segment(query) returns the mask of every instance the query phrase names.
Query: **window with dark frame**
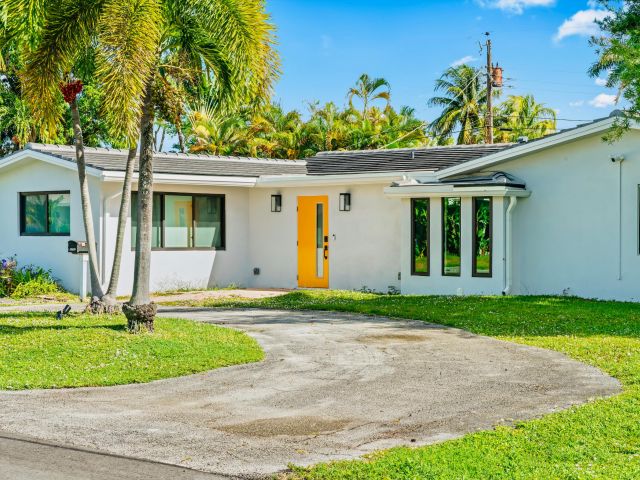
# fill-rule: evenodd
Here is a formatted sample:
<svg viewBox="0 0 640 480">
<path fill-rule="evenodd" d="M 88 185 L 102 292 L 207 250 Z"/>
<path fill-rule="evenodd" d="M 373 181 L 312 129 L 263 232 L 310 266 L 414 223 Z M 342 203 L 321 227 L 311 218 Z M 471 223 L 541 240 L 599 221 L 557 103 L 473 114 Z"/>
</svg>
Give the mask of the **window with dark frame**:
<svg viewBox="0 0 640 480">
<path fill-rule="evenodd" d="M 474 197 L 473 200 L 473 249 L 472 256 L 473 260 L 472 269 L 472 275 L 476 277 L 492 277 L 492 197 Z"/>
<path fill-rule="evenodd" d="M 461 197 L 444 197 L 442 200 L 442 276 L 461 276 Z"/>
<path fill-rule="evenodd" d="M 20 232 L 21 236 L 70 236 L 70 191 L 55 191 L 53 192 L 38 192 L 20 193 Z"/>
<path fill-rule="evenodd" d="M 225 195 L 170 193 L 154 193 L 153 202 L 152 231 L 152 249 L 157 250 L 225 250 Z M 132 249 L 136 249 L 137 227 L 137 192 L 132 192 L 131 208 L 131 218 L 132 234 L 131 239 Z"/>
<path fill-rule="evenodd" d="M 418 276 L 428 276 L 430 273 L 430 213 L 429 209 L 430 203 L 427 197 L 422 199 L 411 199 L 411 274 Z"/>
</svg>

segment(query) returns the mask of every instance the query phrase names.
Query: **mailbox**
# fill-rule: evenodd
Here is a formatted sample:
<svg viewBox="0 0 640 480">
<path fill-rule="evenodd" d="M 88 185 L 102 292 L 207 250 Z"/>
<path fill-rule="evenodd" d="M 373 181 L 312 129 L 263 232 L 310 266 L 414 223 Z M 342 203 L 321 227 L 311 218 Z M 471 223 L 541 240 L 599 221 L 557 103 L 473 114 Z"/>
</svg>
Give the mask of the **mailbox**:
<svg viewBox="0 0 640 480">
<path fill-rule="evenodd" d="M 89 252 L 88 247 L 88 243 L 85 241 L 73 241 L 73 240 L 68 242 L 68 252 L 72 254 L 85 254 Z"/>
</svg>

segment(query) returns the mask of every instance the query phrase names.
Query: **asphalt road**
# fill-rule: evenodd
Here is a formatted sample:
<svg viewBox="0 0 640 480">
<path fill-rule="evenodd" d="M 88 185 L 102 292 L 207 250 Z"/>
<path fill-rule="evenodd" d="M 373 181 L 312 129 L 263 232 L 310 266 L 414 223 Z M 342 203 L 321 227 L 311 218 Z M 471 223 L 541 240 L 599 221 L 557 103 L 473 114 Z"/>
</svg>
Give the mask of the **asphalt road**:
<svg viewBox="0 0 640 480">
<path fill-rule="evenodd" d="M 129 458 L 52 444 L 11 434 L 0 433 L 0 480 L 150 480 L 219 480 L 228 479 L 233 477 L 208 474 L 180 467 L 143 460 Z"/>
<path fill-rule="evenodd" d="M 596 369 L 570 359 L 560 353 L 504 342 L 458 330 L 416 322 L 336 313 L 241 310 L 164 310 L 160 314 L 222 324 L 245 331 L 260 342 L 267 354 L 264 362 L 225 368 L 201 374 L 142 385 L 61 390 L 0 392 L 0 429 L 56 443 L 168 463 L 221 474 L 255 477 L 286 469 L 288 462 L 301 465 L 359 456 L 375 450 L 400 445 L 420 445 L 457 437 L 467 433 L 538 416 L 620 391 L 620 383 Z M 20 455 L 15 443 L 9 447 L 18 468 L 45 467 L 59 475 L 41 478 L 77 478 L 63 468 L 68 457 L 72 473 L 86 465 L 95 465 L 109 476 L 100 477 L 101 471 L 81 478 L 115 478 L 118 462 L 103 456 L 84 458 L 73 453 Z M 0 462 L 0 472 L 10 466 Z"/>
</svg>

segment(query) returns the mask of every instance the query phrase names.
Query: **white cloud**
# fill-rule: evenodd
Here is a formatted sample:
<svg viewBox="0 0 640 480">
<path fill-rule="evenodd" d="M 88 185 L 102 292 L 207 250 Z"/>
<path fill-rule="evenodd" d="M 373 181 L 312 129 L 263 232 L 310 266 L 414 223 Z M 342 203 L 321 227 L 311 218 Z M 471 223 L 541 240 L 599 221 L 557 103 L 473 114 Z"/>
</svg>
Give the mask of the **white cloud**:
<svg viewBox="0 0 640 480">
<path fill-rule="evenodd" d="M 534 7 L 548 7 L 556 4 L 555 0 L 476 0 L 483 7 L 490 8 L 494 8 L 509 12 L 511 13 L 520 14 L 527 8 Z"/>
<path fill-rule="evenodd" d="M 467 55 L 455 61 L 450 64 L 451 67 L 456 67 L 473 62 L 474 62 L 478 59 L 470 55 Z"/>
<path fill-rule="evenodd" d="M 564 21 L 563 23 L 559 28 L 554 38 L 557 42 L 567 37 L 576 35 L 581 36 L 588 36 L 597 35 L 600 31 L 598 26 L 595 22 L 603 19 L 612 14 L 608 11 L 595 9 L 577 11 L 572 17 Z"/>
<path fill-rule="evenodd" d="M 595 79 L 595 83 L 598 87 L 599 86 L 603 87 L 607 85 L 607 79 L 601 78 L 597 78 Z"/>
<path fill-rule="evenodd" d="M 569 106 L 572 107 L 580 107 L 584 105 L 584 100 L 576 100 L 578 101 L 569 102 Z"/>
<path fill-rule="evenodd" d="M 596 97 L 589 101 L 589 105 L 590 105 L 596 108 L 605 108 L 610 107 L 615 105 L 617 101 L 617 95 L 601 93 L 596 96 Z"/>
</svg>

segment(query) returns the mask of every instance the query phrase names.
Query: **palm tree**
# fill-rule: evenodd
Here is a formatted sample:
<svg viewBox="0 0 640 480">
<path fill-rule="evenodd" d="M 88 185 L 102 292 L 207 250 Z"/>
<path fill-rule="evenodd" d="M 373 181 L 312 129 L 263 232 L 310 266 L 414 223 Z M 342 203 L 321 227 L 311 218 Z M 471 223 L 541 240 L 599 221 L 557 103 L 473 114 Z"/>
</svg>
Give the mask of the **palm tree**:
<svg viewBox="0 0 640 480">
<path fill-rule="evenodd" d="M 248 151 L 247 143 L 248 131 L 247 121 L 239 114 L 233 114 L 223 115 L 217 112 L 213 106 L 207 104 L 203 104 L 194 110 L 189 109 L 187 113 L 186 134 L 189 139 L 189 151 L 193 153 L 207 153 L 217 155 L 237 155 Z"/>
<path fill-rule="evenodd" d="M 129 331 L 139 331 L 142 326 L 152 331 L 156 308 L 150 301 L 149 285 L 153 186 L 153 126 L 158 105 L 156 92 L 167 84 L 180 85 L 186 89 L 207 80 L 218 85 L 221 96 L 231 103 L 267 97 L 277 70 L 277 58 L 273 49 L 273 34 L 261 0 L 197 0 L 189 2 L 174 0 L 81 1 L 61 0 L 52 5 L 43 30 L 41 45 L 32 56 L 27 68 L 30 95 L 33 100 L 41 98 L 37 108 L 39 117 L 47 120 L 48 127 L 52 127 L 56 120 L 53 111 L 57 93 L 55 87 L 60 80 L 60 72 L 70 71 L 77 52 L 95 42 L 98 54 L 96 74 L 105 92 L 105 111 L 112 126 L 133 140 L 140 130 L 140 154 L 137 204 L 139 224 L 132 299 L 122 307 L 129 321 Z M 84 158 L 81 137 L 76 137 L 79 172 L 83 171 Z M 85 216 L 86 230 L 90 231 L 90 214 Z M 93 269 L 97 273 L 97 262 L 92 261 Z M 70 96 L 72 112 L 76 106 Z M 88 235 L 89 246 L 94 245 Z"/>
<path fill-rule="evenodd" d="M 354 97 L 359 98 L 362 102 L 363 106 L 362 111 L 362 118 L 367 119 L 370 104 L 376 100 L 385 100 L 387 107 L 390 101 L 390 86 L 387 80 L 383 78 L 370 78 L 368 74 L 364 73 L 357 79 L 355 87 L 349 88 L 348 99 L 350 107 L 355 109 L 353 102 Z"/>
<path fill-rule="evenodd" d="M 345 134 L 347 127 L 342 114 L 337 106 L 332 102 L 328 102 L 321 108 L 316 104 L 310 104 L 309 109 L 311 114 L 311 118 L 307 124 L 308 135 L 311 143 L 311 147 L 314 152 L 336 150 L 343 147 L 345 139 Z"/>
<path fill-rule="evenodd" d="M 160 39 L 156 46 L 153 72 L 143 84 L 144 92 L 140 125 L 141 137 L 138 190 L 138 226 L 133 293 L 130 301 L 122 307 L 127 317 L 130 331 L 137 331 L 144 327 L 152 332 L 156 309 L 150 298 L 150 279 L 153 183 L 153 129 L 156 107 L 154 99 L 154 88 L 156 84 L 170 78 L 174 83 L 196 90 L 198 85 L 207 82 L 218 86 L 221 98 L 231 105 L 268 98 L 271 86 L 278 73 L 278 59 L 274 50 L 273 26 L 269 23 L 263 0 L 195 0 L 188 2 L 177 0 L 157 0 L 162 2 L 162 16 L 158 22 L 161 32 Z"/>
<path fill-rule="evenodd" d="M 262 109 L 255 115 L 251 123 L 250 139 L 249 141 L 251 154 L 255 156 L 262 156 L 293 159 L 299 157 L 301 145 L 305 134 L 300 113 L 294 110 L 287 112 L 278 104 L 272 104 Z"/>
<path fill-rule="evenodd" d="M 157 24 L 160 17 L 160 9 L 156 0 L 114 0 L 92 1 L 62 0 L 41 5 L 42 27 L 33 48 L 27 48 L 23 86 L 26 97 L 43 132 L 54 132 L 60 119 L 59 100 L 61 92 L 71 111 L 85 232 L 89 250 L 92 296 L 106 300 L 100 281 L 94 227 L 84 155 L 84 144 L 78 106 L 78 97 L 83 87 L 82 76 L 94 75 L 104 94 L 103 112 L 114 135 L 126 139 L 134 149 L 138 132 L 138 120 L 141 109 L 141 97 L 146 79 L 149 75 L 159 34 Z M 22 10 L 8 11 L 10 17 L 15 16 L 14 25 L 25 18 L 24 10 L 34 10 L 23 6 Z M 125 193 L 129 184 L 126 180 L 124 184 Z M 126 205 L 127 199 L 123 194 L 122 202 Z"/>
<path fill-rule="evenodd" d="M 449 68 L 436 82 L 435 90 L 444 95 L 431 98 L 428 102 L 429 106 L 443 108 L 442 113 L 430 124 L 430 129 L 438 138 L 441 143 L 457 132 L 457 144 L 469 144 L 478 143 L 482 138 L 484 119 L 484 111 L 486 107 L 486 88 L 482 79 L 482 71 L 467 65 Z"/>
<path fill-rule="evenodd" d="M 526 137 L 530 139 L 536 139 L 552 133 L 556 130 L 556 111 L 547 107 L 543 104 L 536 102 L 532 95 L 520 96 L 515 96 L 511 95 L 498 107 L 495 122 L 497 140 L 504 142 L 515 142 L 521 137 Z"/>
<path fill-rule="evenodd" d="M 383 129 L 384 139 L 384 146 L 388 148 L 401 148 L 418 147 L 427 145 L 431 142 L 428 136 L 427 137 L 425 122 L 424 122 L 415 117 L 415 109 L 407 106 L 403 106 L 398 113 L 392 108 L 388 108 L 386 112 L 386 124 Z"/>
</svg>

